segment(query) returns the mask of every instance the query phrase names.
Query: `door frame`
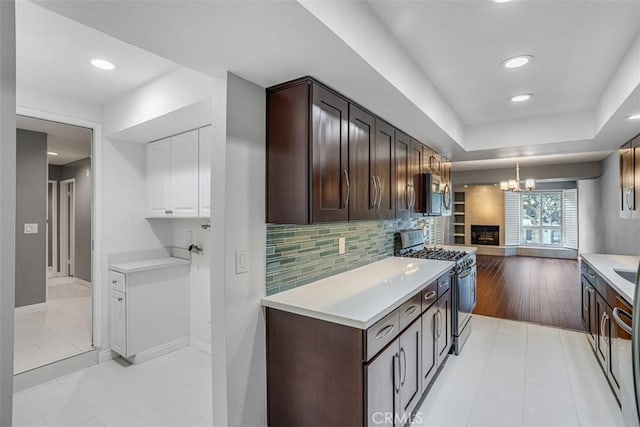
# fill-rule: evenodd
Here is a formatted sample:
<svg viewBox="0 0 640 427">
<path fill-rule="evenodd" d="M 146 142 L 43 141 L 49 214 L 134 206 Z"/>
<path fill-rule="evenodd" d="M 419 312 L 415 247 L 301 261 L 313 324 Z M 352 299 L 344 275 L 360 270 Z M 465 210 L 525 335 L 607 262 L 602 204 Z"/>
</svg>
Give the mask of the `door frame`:
<svg viewBox="0 0 640 427">
<path fill-rule="evenodd" d="M 60 204 L 60 220 L 61 230 L 60 235 L 64 237 L 61 241 L 61 263 L 63 268 L 61 272 L 63 276 L 75 277 L 75 231 L 76 221 L 75 214 L 76 206 L 75 201 L 76 183 L 75 178 L 60 180 L 60 200 L 65 202 Z M 69 190 L 69 184 L 73 184 L 71 193 Z M 67 198 L 70 198 L 70 203 L 67 202 Z"/>
<path fill-rule="evenodd" d="M 52 185 L 51 198 L 51 216 L 47 222 L 47 227 L 51 227 L 51 240 L 52 272 L 52 276 L 57 276 L 59 272 L 58 259 L 58 249 L 59 245 L 58 240 L 58 206 L 59 202 L 58 195 L 58 180 L 48 180 L 47 185 Z M 49 199 L 47 196 L 47 215 L 49 211 Z M 47 252 L 49 247 L 49 242 L 47 241 Z M 49 236 L 48 229 L 47 231 L 47 240 Z M 47 268 L 47 279 L 49 276 Z M 48 265 L 48 258 L 47 260 L 47 267 Z"/>
<path fill-rule="evenodd" d="M 68 116 L 24 107 L 16 106 L 16 114 L 34 118 L 52 121 L 92 129 L 91 163 L 92 183 L 92 205 L 91 209 L 92 217 L 92 282 L 92 336 L 93 346 L 97 349 L 101 348 L 103 340 L 103 312 L 103 303 L 104 299 L 103 292 L 103 267 L 106 263 L 103 257 L 102 239 L 103 233 L 103 197 L 102 142 L 103 138 L 102 123 L 91 121 L 76 117 Z"/>
</svg>

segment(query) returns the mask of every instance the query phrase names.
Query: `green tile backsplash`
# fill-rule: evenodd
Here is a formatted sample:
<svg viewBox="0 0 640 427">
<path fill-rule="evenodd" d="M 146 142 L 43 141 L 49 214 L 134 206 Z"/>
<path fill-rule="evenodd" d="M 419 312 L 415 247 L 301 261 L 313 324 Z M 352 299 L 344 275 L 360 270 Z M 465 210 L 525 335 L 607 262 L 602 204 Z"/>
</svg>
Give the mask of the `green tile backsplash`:
<svg viewBox="0 0 640 427">
<path fill-rule="evenodd" d="M 444 239 L 444 225 L 442 216 L 405 221 L 396 220 L 378 221 L 366 221 L 305 225 L 275 225 L 267 224 L 266 271 L 266 295 L 271 295 L 374 262 L 393 255 L 394 247 L 394 234 L 396 230 L 414 227 L 420 228 L 427 227 L 428 239 L 431 243 L 442 244 Z M 343 256 L 338 254 L 338 237 L 346 237 L 346 252 Z"/>
</svg>

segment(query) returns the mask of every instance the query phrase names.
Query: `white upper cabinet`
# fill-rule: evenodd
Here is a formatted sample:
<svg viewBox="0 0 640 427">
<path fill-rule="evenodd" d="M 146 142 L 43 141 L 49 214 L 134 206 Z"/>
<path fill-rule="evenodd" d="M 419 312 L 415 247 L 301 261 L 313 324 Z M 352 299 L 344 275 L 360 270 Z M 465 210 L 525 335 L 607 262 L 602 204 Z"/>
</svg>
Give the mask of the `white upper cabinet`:
<svg viewBox="0 0 640 427">
<path fill-rule="evenodd" d="M 171 216 L 176 217 L 195 217 L 199 215 L 198 194 L 198 164 L 199 160 L 198 149 L 198 131 L 195 130 L 172 137 L 171 138 L 171 199 L 172 201 Z"/>
<path fill-rule="evenodd" d="M 212 136 L 212 126 L 207 126 L 199 129 L 199 213 L 199 217 L 210 217 L 211 184 Z"/>
<path fill-rule="evenodd" d="M 211 154 L 210 147 L 210 133 L 205 127 L 202 131 L 198 129 L 147 144 L 146 150 L 149 217 L 209 217 L 210 163 L 209 159 Z M 202 135 L 208 143 L 200 142 Z M 202 199 L 205 194 L 207 199 Z"/>
<path fill-rule="evenodd" d="M 170 194 L 170 163 L 171 159 L 170 138 L 146 144 L 146 167 L 148 191 L 149 214 L 153 217 L 163 216 L 168 216 L 171 209 Z"/>
</svg>

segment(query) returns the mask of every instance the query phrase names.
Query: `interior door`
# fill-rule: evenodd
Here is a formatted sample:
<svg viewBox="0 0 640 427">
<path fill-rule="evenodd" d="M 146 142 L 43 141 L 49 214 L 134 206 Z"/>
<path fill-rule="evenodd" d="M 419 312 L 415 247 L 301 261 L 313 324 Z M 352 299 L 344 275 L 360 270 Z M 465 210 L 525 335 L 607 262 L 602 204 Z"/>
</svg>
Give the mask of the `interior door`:
<svg viewBox="0 0 640 427">
<path fill-rule="evenodd" d="M 376 119 L 375 154 L 374 158 L 375 160 L 374 172 L 378 187 L 378 191 L 377 208 L 375 212 L 376 219 L 390 219 L 395 218 L 395 203 L 396 199 L 395 195 L 396 191 L 395 180 L 395 154 L 396 150 L 395 129 L 387 123 L 379 119 Z"/>
<path fill-rule="evenodd" d="M 349 107 L 349 163 L 348 171 L 350 182 L 349 220 L 358 220 L 373 219 L 375 210 L 377 206 L 377 182 L 374 171 L 375 159 L 375 118 L 352 104 Z"/>
<path fill-rule="evenodd" d="M 396 217 L 402 219 L 408 219 L 410 215 L 409 207 L 410 205 L 412 194 L 411 192 L 413 184 L 409 179 L 409 160 L 410 138 L 402 132 L 396 130 L 395 157 L 395 173 L 396 179 L 395 188 L 396 198 L 395 196 Z"/>
<path fill-rule="evenodd" d="M 312 222 L 348 221 L 348 210 L 350 194 L 350 183 L 348 157 L 348 102 L 343 98 L 317 85 L 313 85 L 312 121 L 313 125 L 312 144 Z"/>
<path fill-rule="evenodd" d="M 383 426 L 394 427 L 395 416 L 399 411 L 400 372 L 399 355 L 399 345 L 397 340 L 396 340 L 366 366 L 367 402 L 367 426 Z"/>
<path fill-rule="evenodd" d="M 403 332 L 399 339 L 400 345 L 399 355 L 400 371 L 400 406 L 403 416 L 401 419 L 408 420 L 411 413 L 415 408 L 421 396 L 421 376 L 420 372 L 421 336 L 421 325 L 420 321 L 416 321 Z"/>
</svg>

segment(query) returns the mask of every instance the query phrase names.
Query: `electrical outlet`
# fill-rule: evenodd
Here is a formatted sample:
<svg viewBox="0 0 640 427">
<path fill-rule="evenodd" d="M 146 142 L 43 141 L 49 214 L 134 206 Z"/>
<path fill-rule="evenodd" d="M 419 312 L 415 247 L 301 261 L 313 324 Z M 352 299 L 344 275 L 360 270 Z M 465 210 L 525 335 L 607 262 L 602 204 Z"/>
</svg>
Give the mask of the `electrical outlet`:
<svg viewBox="0 0 640 427">
<path fill-rule="evenodd" d="M 38 224 L 36 223 L 25 223 L 24 226 L 24 234 L 37 234 L 38 232 Z"/>
<path fill-rule="evenodd" d="M 339 246 L 339 254 L 342 255 L 346 253 L 346 241 L 345 237 L 340 237 L 338 242 Z"/>
</svg>

